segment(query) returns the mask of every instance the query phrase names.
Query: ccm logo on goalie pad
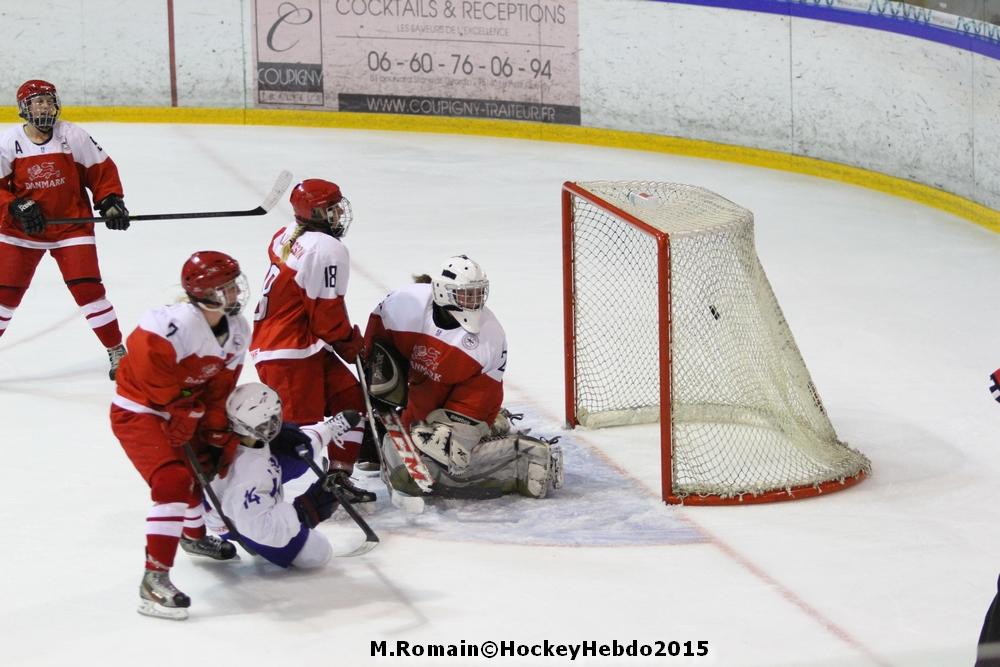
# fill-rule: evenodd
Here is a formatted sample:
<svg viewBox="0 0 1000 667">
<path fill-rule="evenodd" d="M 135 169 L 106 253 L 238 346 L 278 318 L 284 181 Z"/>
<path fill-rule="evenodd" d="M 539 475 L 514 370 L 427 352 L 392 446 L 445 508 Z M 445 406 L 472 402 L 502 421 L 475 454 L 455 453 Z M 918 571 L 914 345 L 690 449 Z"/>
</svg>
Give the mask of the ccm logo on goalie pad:
<svg viewBox="0 0 1000 667">
<path fill-rule="evenodd" d="M 425 493 L 429 493 L 434 482 L 429 471 L 417 452 L 402 432 L 396 429 L 386 430 L 411 478 Z"/>
</svg>

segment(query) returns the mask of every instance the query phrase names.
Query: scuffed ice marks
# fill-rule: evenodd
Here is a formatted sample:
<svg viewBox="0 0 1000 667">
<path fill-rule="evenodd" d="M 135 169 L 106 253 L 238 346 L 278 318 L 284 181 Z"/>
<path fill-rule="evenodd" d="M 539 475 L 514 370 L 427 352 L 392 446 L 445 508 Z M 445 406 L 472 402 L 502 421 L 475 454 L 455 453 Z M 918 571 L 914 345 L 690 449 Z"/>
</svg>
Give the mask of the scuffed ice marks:
<svg viewBox="0 0 1000 667">
<path fill-rule="evenodd" d="M 704 536 L 636 482 L 607 464 L 604 459 L 574 438 L 573 431 L 535 430 L 547 436 L 560 435 L 566 463 L 566 483 L 542 501 L 511 494 L 492 500 L 465 500 L 428 497 L 425 511 L 414 518 L 389 506 L 384 488 L 376 475 L 363 480 L 363 485 L 379 494 L 378 508 L 369 521 L 380 535 L 400 534 L 446 540 L 565 546 L 614 546 L 678 544 L 707 541 Z M 527 412 L 524 424 L 538 423 Z"/>
</svg>

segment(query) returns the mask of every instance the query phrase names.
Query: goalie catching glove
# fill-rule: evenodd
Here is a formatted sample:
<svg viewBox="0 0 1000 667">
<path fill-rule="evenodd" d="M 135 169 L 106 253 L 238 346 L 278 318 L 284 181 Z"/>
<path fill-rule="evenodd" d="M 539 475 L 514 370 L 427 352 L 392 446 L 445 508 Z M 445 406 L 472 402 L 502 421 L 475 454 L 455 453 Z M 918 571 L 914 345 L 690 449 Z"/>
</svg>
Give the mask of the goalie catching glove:
<svg viewBox="0 0 1000 667">
<path fill-rule="evenodd" d="M 409 365 L 407 360 L 397 351 L 393 345 L 384 341 L 379 340 L 372 342 L 372 347 L 365 360 L 364 372 L 369 393 L 377 409 L 389 410 L 406 406 L 407 398 Z"/>
</svg>

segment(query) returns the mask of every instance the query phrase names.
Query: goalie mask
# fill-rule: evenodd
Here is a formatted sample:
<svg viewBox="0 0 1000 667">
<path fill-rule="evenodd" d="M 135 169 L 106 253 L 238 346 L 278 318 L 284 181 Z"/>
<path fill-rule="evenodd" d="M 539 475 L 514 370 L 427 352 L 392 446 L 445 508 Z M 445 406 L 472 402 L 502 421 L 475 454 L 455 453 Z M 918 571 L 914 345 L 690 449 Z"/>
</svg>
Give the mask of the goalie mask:
<svg viewBox="0 0 1000 667">
<path fill-rule="evenodd" d="M 237 261 L 225 253 L 214 251 L 199 251 L 190 256 L 182 268 L 181 277 L 182 286 L 190 301 L 208 311 L 222 311 L 229 315 L 238 315 L 248 302 L 249 292 L 247 281 Z"/>
<path fill-rule="evenodd" d="M 248 383 L 236 387 L 226 400 L 226 412 L 233 432 L 259 441 L 270 442 L 279 434 L 282 426 L 282 404 L 276 392 L 266 385 L 259 383 Z"/>
<path fill-rule="evenodd" d="M 488 296 L 489 286 L 488 278 L 478 263 L 464 255 L 449 258 L 432 280 L 433 297 L 434 303 L 448 311 L 464 329 L 474 334 L 480 333 L 480 317 Z"/>
<path fill-rule="evenodd" d="M 349 200 L 343 196 L 337 184 L 321 179 L 307 179 L 295 186 L 290 195 L 290 200 L 296 220 L 301 224 L 309 228 L 318 229 L 329 233 L 336 238 L 344 237 L 353 219 L 353 214 Z"/>
<path fill-rule="evenodd" d="M 52 130 L 61 108 L 55 85 L 43 80 L 28 80 L 17 89 L 16 97 L 19 110 L 19 116 L 41 132 L 48 132 Z"/>
</svg>

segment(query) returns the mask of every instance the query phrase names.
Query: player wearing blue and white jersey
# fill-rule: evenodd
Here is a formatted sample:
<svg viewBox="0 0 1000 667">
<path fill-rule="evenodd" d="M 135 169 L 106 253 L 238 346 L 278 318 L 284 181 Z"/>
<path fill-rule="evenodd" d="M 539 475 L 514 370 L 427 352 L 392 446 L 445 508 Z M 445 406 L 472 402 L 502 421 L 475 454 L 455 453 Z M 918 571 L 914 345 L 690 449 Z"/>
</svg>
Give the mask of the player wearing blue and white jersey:
<svg viewBox="0 0 1000 667">
<path fill-rule="evenodd" d="M 258 555 L 282 567 L 315 568 L 325 565 L 332 557 L 332 549 L 326 537 L 313 529 L 333 514 L 338 502 L 328 486 L 335 482 L 351 502 L 374 501 L 374 494 L 354 487 L 344 471 L 334 471 L 323 480 L 317 480 L 302 494 L 288 503 L 284 497 L 283 484 L 302 476 L 310 466 L 297 453 L 296 448 L 303 444 L 321 461 L 328 448 L 342 447 L 344 434 L 350 431 L 359 419 L 355 412 L 353 421 L 345 412 L 321 422 L 300 427 L 292 424 L 282 424 L 282 408 L 280 398 L 271 388 L 258 382 L 237 386 L 228 398 L 226 408 L 232 430 L 240 436 L 241 444 L 228 471 L 210 483 L 219 499 L 223 512 Z M 210 529 L 225 536 L 226 528 L 213 508 L 206 515 L 206 523 Z"/>
</svg>

